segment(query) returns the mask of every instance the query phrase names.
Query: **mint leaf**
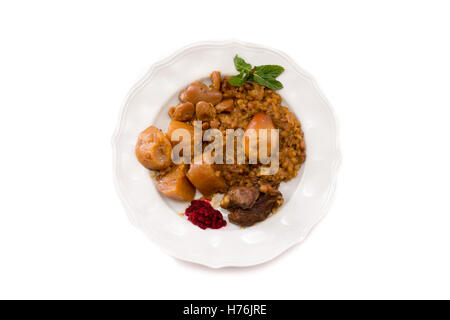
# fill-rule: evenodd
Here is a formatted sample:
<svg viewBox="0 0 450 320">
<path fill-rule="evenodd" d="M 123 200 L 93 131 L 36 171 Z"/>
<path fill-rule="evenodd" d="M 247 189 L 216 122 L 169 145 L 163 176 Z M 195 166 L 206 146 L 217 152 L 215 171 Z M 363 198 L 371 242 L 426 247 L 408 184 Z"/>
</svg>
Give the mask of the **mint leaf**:
<svg viewBox="0 0 450 320">
<path fill-rule="evenodd" d="M 264 78 L 268 78 L 267 77 L 275 79 L 277 77 L 282 73 L 284 72 L 284 68 L 282 66 L 274 65 L 261 65 L 263 66 L 258 66 L 254 68 L 253 72 L 260 75 Z"/>
<path fill-rule="evenodd" d="M 283 88 L 283 86 L 280 82 L 273 78 L 269 77 L 260 77 L 262 76 L 254 73 L 252 77 L 252 80 L 257 83 L 266 87 L 273 90 L 278 90 Z"/>
<path fill-rule="evenodd" d="M 229 83 L 233 86 L 241 86 L 245 84 L 246 80 L 242 72 L 238 75 L 233 76 L 229 79 Z"/>
<path fill-rule="evenodd" d="M 234 58 L 234 63 L 235 67 L 238 72 L 243 73 L 249 74 L 252 69 L 252 66 L 249 64 L 245 62 L 245 60 L 236 55 Z"/>
<path fill-rule="evenodd" d="M 268 88 L 274 90 L 278 90 L 283 88 L 282 82 L 277 81 L 276 78 L 277 77 L 284 72 L 284 68 L 282 66 L 274 65 L 264 65 L 253 67 L 243 59 L 237 55 L 234 58 L 234 63 L 235 67 L 239 74 L 234 76 L 229 79 L 229 83 L 233 86 L 240 86 L 244 85 L 246 81 L 255 82 Z"/>
</svg>

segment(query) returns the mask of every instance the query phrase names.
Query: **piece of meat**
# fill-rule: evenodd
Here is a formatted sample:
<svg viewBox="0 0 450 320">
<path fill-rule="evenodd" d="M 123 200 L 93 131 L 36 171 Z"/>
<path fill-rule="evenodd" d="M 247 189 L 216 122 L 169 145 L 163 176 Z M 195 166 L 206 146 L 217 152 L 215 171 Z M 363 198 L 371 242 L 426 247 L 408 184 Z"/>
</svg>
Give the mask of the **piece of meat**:
<svg viewBox="0 0 450 320">
<path fill-rule="evenodd" d="M 221 207 L 226 208 L 238 208 L 247 209 L 252 207 L 255 203 L 259 196 L 259 192 L 257 188 L 251 187 L 239 186 L 235 186 L 230 189 L 224 197 L 221 202 Z"/>
<path fill-rule="evenodd" d="M 273 190 L 260 196 L 252 207 L 247 209 L 238 208 L 233 210 L 228 216 L 229 221 L 235 224 L 242 226 L 251 226 L 258 222 L 265 220 L 271 213 L 283 203 L 283 198 L 281 193 L 277 190 Z"/>
</svg>

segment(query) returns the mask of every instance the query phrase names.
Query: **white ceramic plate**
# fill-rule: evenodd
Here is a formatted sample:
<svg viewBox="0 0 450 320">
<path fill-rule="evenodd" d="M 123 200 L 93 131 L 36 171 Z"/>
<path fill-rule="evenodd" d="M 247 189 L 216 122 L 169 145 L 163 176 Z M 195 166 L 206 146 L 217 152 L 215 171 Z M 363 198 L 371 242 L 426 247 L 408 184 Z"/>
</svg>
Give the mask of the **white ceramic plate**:
<svg viewBox="0 0 450 320">
<path fill-rule="evenodd" d="M 297 66 L 294 61 L 281 52 L 261 46 L 237 41 L 199 43 L 186 47 L 164 60 L 153 65 L 147 73 L 131 90 L 123 106 L 113 140 L 114 174 L 117 190 L 132 223 L 169 254 L 180 259 L 216 268 L 228 266 L 247 266 L 259 264 L 274 258 L 294 244 L 301 242 L 326 213 L 334 188 L 340 156 L 338 147 L 336 121 L 329 104 L 310 75 Z M 237 54 L 254 65 L 275 64 L 283 66 L 286 71 L 278 78 L 285 86 L 279 92 L 286 104 L 293 111 L 301 122 L 307 146 L 307 158 L 297 178 L 281 184 L 280 189 L 286 201 L 278 212 L 261 223 L 242 229 L 230 223 L 224 228 L 202 230 L 179 215 L 186 207 L 187 203 L 179 203 L 163 197 L 157 192 L 154 180 L 149 178 L 149 172 L 139 164 L 135 156 L 134 149 L 139 132 L 153 124 L 165 131 L 170 120 L 167 114 L 169 108 L 177 102 L 178 93 L 192 81 L 206 79 L 212 70 L 219 70 L 224 74 L 236 74 L 232 58 Z"/>
</svg>

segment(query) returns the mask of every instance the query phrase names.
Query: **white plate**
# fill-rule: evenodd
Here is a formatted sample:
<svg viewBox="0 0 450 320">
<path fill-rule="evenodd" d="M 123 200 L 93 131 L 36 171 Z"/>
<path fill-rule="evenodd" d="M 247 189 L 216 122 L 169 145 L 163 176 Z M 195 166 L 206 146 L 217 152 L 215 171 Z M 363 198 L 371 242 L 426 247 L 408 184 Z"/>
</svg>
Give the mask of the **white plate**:
<svg viewBox="0 0 450 320">
<path fill-rule="evenodd" d="M 261 46 L 237 41 L 199 43 L 186 47 L 164 60 L 153 65 L 144 77 L 132 88 L 122 108 L 117 129 L 113 137 L 114 174 L 117 190 L 132 223 L 169 254 L 180 259 L 216 268 L 228 266 L 247 266 L 259 264 L 274 258 L 294 244 L 301 242 L 326 213 L 334 188 L 340 156 L 338 147 L 336 121 L 331 108 L 311 76 L 296 65 L 294 61 L 281 52 Z M 139 132 L 153 124 L 165 131 L 170 120 L 167 114 L 169 107 L 176 104 L 178 93 L 188 84 L 195 80 L 207 78 L 211 71 L 219 70 L 224 74 L 236 74 L 232 58 L 237 54 L 253 65 L 276 64 L 283 66 L 286 71 L 278 78 L 285 86 L 280 92 L 285 104 L 293 111 L 301 122 L 307 146 L 307 158 L 297 178 L 281 184 L 280 189 L 286 201 L 278 212 L 264 221 L 249 228 L 241 229 L 228 222 L 226 228 L 202 230 L 178 214 L 184 211 L 185 205 L 162 197 L 155 188 L 155 181 L 149 177 L 149 172 L 139 164 L 135 156 L 134 149 Z"/>
</svg>

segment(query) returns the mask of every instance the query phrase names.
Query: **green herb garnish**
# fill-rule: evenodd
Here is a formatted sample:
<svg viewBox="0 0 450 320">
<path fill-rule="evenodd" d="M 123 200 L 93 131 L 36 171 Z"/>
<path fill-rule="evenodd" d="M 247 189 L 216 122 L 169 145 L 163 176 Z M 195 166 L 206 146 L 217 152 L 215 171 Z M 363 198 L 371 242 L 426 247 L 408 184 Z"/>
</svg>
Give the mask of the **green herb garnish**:
<svg viewBox="0 0 450 320">
<path fill-rule="evenodd" d="M 276 79 L 280 74 L 284 72 L 284 68 L 280 66 L 276 65 L 264 65 L 253 67 L 249 64 L 243 59 L 236 55 L 234 59 L 234 64 L 236 69 L 240 74 L 233 76 L 229 79 L 229 83 L 233 86 L 242 86 L 246 81 L 255 82 L 268 88 L 274 90 L 278 90 L 283 88 L 283 85 L 278 81 Z"/>
</svg>

